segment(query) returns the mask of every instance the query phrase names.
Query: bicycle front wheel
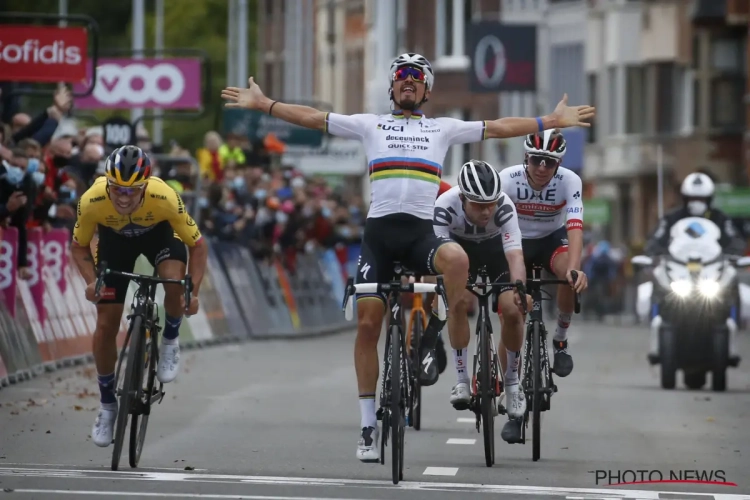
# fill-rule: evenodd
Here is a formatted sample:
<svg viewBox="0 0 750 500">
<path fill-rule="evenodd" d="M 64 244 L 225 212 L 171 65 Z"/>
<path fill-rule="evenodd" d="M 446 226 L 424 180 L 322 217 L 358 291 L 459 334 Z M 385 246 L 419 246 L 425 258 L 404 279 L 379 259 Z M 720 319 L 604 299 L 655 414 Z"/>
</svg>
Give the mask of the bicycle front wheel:
<svg viewBox="0 0 750 500">
<path fill-rule="evenodd" d="M 111 467 L 113 471 L 118 470 L 123 444 L 125 432 L 135 395 L 140 381 L 142 366 L 139 356 L 142 351 L 142 316 L 136 311 L 129 328 L 129 344 L 123 348 L 127 347 L 128 351 L 125 374 L 122 378 L 122 384 L 118 391 L 119 401 L 114 438 L 114 446 Z"/>
<path fill-rule="evenodd" d="M 494 436 L 494 415 L 495 385 L 492 381 L 492 353 L 490 336 L 484 317 L 480 318 L 481 323 L 479 340 L 480 344 L 480 375 L 482 427 L 483 427 L 485 459 L 487 467 L 492 467 L 495 461 Z"/>
<path fill-rule="evenodd" d="M 539 322 L 535 321 L 532 332 L 532 373 L 533 381 L 532 404 L 533 415 L 532 428 L 532 455 L 533 461 L 538 461 L 540 457 L 541 435 L 541 414 L 543 397 L 542 374 L 541 347 L 541 335 Z"/>
<path fill-rule="evenodd" d="M 401 380 L 402 363 L 401 356 L 401 342 L 399 328 L 395 325 L 390 327 L 391 367 L 391 375 L 390 379 L 391 389 L 390 413 L 392 464 L 392 479 L 394 484 L 398 484 L 401 477 L 401 459 L 403 455 L 402 446 L 403 448 L 403 424 Z"/>
<path fill-rule="evenodd" d="M 138 359 L 142 361 L 142 370 L 134 401 L 138 401 L 145 410 L 141 415 L 134 413 L 131 420 L 129 457 L 131 468 L 137 468 L 143 448 L 150 414 L 150 410 L 154 395 L 155 379 L 158 360 L 158 347 L 155 337 L 148 331 L 144 331 L 144 337 L 145 341 L 141 343 L 142 349 Z M 146 382 L 145 388 L 143 384 L 144 377 Z"/>
</svg>

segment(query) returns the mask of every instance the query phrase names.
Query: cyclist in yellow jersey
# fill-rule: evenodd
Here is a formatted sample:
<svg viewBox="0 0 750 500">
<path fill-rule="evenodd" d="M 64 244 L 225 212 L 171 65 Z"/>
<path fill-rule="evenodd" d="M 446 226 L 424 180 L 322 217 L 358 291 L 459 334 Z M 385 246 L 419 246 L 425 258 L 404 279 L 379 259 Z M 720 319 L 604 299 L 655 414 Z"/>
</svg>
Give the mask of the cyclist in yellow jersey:
<svg viewBox="0 0 750 500">
<path fill-rule="evenodd" d="M 156 269 L 161 278 L 180 280 L 185 276 L 187 262 L 194 286 L 189 312 L 194 315 L 198 309 L 198 293 L 206 266 L 208 250 L 200 232 L 177 192 L 160 179 L 152 176 L 150 158 L 137 146 L 125 146 L 114 151 L 106 161 L 105 172 L 79 200 L 71 250 L 72 257 L 87 284 L 86 299 L 97 304 L 97 323 L 94 335 L 93 348 L 101 397 L 101 407 L 91 433 L 95 445 L 106 447 L 111 443 L 117 411 L 114 382 L 117 353 L 116 341 L 129 280 L 121 277 L 106 276 L 100 296 L 95 296 L 96 266 L 97 262 L 106 262 L 109 269 L 132 273 L 137 257 L 143 254 Z M 179 354 L 178 333 L 185 307 L 182 286 L 165 284 L 165 326 L 160 347 L 157 377 L 163 383 L 174 381 L 179 369 Z M 90 244 L 97 229 L 99 234 L 95 257 L 91 252 Z"/>
</svg>

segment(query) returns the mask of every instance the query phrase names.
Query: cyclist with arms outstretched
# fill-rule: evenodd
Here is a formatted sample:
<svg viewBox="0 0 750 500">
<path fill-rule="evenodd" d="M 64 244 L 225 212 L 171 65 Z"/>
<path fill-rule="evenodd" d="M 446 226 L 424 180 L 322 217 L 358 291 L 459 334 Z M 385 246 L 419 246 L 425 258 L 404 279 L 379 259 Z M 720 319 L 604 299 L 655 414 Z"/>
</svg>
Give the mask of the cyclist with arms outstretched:
<svg viewBox="0 0 750 500">
<path fill-rule="evenodd" d="M 503 190 L 515 204 L 523 240 L 522 244 L 527 273 L 531 274 L 533 265 L 539 265 L 559 279 L 568 281 L 570 285 L 559 285 L 557 294 L 558 314 L 556 330 L 553 337 L 554 361 L 552 372 L 561 377 L 567 377 L 573 369 L 573 361 L 568 351 L 567 333 L 574 308 L 575 291 L 580 292 L 587 287 L 587 276 L 580 270 L 583 247 L 583 224 L 582 181 L 575 172 L 560 166 L 566 150 L 566 142 L 559 130 L 546 130 L 542 132 L 529 134 L 525 139 L 525 159 L 523 164 L 510 167 L 500 171 Z M 510 417 L 500 435 L 507 443 L 518 443 L 521 437 L 521 418 Z M 511 359 L 520 359 L 521 344 L 501 345 L 499 356 L 502 364 Z M 572 278 L 571 271 L 576 271 L 578 275 L 576 282 Z"/>
<path fill-rule="evenodd" d="M 206 266 L 208 250 L 196 225 L 178 194 L 161 179 L 151 176 L 151 163 L 146 153 L 136 146 L 125 146 L 114 151 L 106 160 L 105 173 L 80 198 L 71 249 L 72 257 L 87 284 L 85 296 L 97 306 L 97 322 L 93 340 L 93 351 L 102 403 L 90 435 L 97 446 L 106 447 L 111 443 L 117 412 L 117 400 L 115 394 L 115 368 L 117 357 L 116 337 L 119 331 L 129 279 L 118 276 L 106 276 L 99 296 L 95 296 L 96 264 L 105 261 L 110 270 L 132 272 L 139 254 L 146 256 L 161 278 L 179 280 L 184 279 L 188 258 L 193 287 L 189 315 L 198 311 L 198 293 Z M 162 384 L 175 380 L 180 365 L 178 334 L 185 308 L 183 291 L 180 285 L 164 284 L 165 325 L 160 346 L 157 377 Z M 98 228 L 96 256 L 92 255 L 90 244 Z"/>
<path fill-rule="evenodd" d="M 393 113 L 383 115 L 367 114 L 344 115 L 324 112 L 305 106 L 284 103 L 267 98 L 250 77 L 248 89 L 229 87 L 222 92 L 222 98 L 229 100 L 227 107 L 261 110 L 290 123 L 363 142 L 368 160 L 371 185 L 371 202 L 363 238 L 357 276 L 357 283 L 387 282 L 393 278 L 393 261 L 399 261 L 418 275 L 443 274 L 449 308 L 461 298 L 468 276 L 468 258 L 459 245 L 435 235 L 432 225 L 433 210 L 447 150 L 452 146 L 493 138 L 516 137 L 548 128 L 587 125 L 584 121 L 594 117 L 595 110 L 588 106 L 568 107 L 564 97 L 552 114 L 539 118 L 506 118 L 490 121 L 467 122 L 450 118 L 427 118 L 420 109 L 434 89 L 434 75 L 430 63 L 421 55 L 409 53 L 396 57 L 389 70 L 389 95 L 393 104 Z M 365 462 L 378 462 L 379 452 L 375 396 L 379 367 L 377 348 L 387 299 L 382 295 L 359 294 L 357 298 L 358 325 L 355 346 L 355 363 L 360 397 L 361 429 L 357 449 L 357 458 Z M 431 352 L 443 323 L 433 313 L 424 337 L 432 336 L 432 344 L 426 348 Z M 437 379 L 437 367 L 429 371 L 428 378 Z"/>
</svg>

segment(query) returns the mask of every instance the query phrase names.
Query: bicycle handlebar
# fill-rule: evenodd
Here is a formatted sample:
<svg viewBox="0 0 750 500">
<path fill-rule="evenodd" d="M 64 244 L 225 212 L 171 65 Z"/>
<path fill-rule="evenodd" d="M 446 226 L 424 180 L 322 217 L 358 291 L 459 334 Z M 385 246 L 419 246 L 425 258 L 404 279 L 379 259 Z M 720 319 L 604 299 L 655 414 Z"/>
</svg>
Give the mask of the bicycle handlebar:
<svg viewBox="0 0 750 500">
<path fill-rule="evenodd" d="M 515 285 L 518 290 L 524 312 L 524 314 L 528 313 L 526 298 L 526 288 L 540 288 L 545 285 L 552 285 L 556 284 L 561 285 L 570 285 L 567 280 L 551 279 L 528 279 L 525 285 L 519 280 L 516 281 Z M 576 314 L 580 313 L 581 306 L 580 301 L 580 295 L 576 290 L 574 293 L 574 310 Z M 572 269 L 571 274 L 573 281 L 576 281 L 578 277 L 578 272 Z"/>
<path fill-rule="evenodd" d="M 104 279 L 106 275 L 121 276 L 135 281 L 140 284 L 142 282 L 148 282 L 156 284 L 176 284 L 184 287 L 185 311 L 189 310 L 192 292 L 193 288 L 192 279 L 190 274 L 186 274 L 183 280 L 166 279 L 158 277 L 118 271 L 107 268 L 107 262 L 102 261 L 99 266 L 97 280 L 95 286 L 95 296 L 99 296 L 104 283 Z"/>
<path fill-rule="evenodd" d="M 347 281 L 342 309 L 344 310 L 346 320 L 351 320 L 353 315 L 353 295 L 357 293 L 376 293 L 396 291 L 402 293 L 438 293 L 438 317 L 442 322 L 446 319 L 448 311 L 447 300 L 442 276 L 437 276 L 437 284 L 421 283 L 403 283 L 396 281 L 388 283 L 370 283 L 354 284 L 354 278 L 350 277 Z"/>
</svg>

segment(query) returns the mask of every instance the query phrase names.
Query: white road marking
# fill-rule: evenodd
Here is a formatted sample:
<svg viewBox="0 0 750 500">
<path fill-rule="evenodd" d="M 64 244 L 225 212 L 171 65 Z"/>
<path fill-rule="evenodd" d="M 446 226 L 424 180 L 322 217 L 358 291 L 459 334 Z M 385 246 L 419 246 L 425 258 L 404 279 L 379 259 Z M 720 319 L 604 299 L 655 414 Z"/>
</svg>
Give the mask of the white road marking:
<svg viewBox="0 0 750 500">
<path fill-rule="evenodd" d="M 451 438 L 447 440 L 446 444 L 470 445 L 474 445 L 476 443 L 476 439 L 465 439 L 455 438 Z"/>
<path fill-rule="evenodd" d="M 457 420 L 457 422 L 462 423 L 472 423 L 472 424 L 476 423 L 476 418 L 464 417 L 458 417 Z"/>
<path fill-rule="evenodd" d="M 136 472 L 116 472 L 100 470 L 53 470 L 12 468 L 0 467 L 0 476 L 13 476 L 18 477 L 29 476 L 42 477 L 46 476 L 58 479 L 95 480 L 105 480 L 111 483 L 123 480 L 139 480 L 163 482 L 186 481 L 193 483 L 210 483 L 219 481 L 223 484 L 233 484 L 226 482 L 234 480 L 238 483 L 283 485 L 288 486 L 342 486 L 366 488 L 398 488 L 412 490 L 439 491 L 450 491 L 458 494 L 457 489 L 466 493 L 483 493 L 548 496 L 550 495 L 616 498 L 620 500 L 659 500 L 661 494 L 683 497 L 687 495 L 704 497 L 714 500 L 748 500 L 750 496 L 745 494 L 704 493 L 610 488 L 576 488 L 516 485 L 459 483 L 434 481 L 402 481 L 396 486 L 389 480 L 368 480 L 269 476 L 253 476 L 140 471 Z M 241 498 L 264 500 L 305 500 L 305 497 L 251 497 L 244 494 Z M 425 472 L 431 469 L 448 469 L 457 472 L 457 468 L 428 467 Z M 238 496 L 215 497 L 205 496 L 205 498 L 238 498 Z M 17 490 L 17 492 L 46 491 L 45 490 L 27 490 Z M 149 493 L 143 495 L 164 496 L 164 494 Z M 54 493 L 58 490 L 46 490 Z M 101 493 L 111 495 L 112 492 Z M 188 496 L 180 493 L 184 497 Z"/>
<path fill-rule="evenodd" d="M 76 467 L 75 465 L 67 464 L 56 464 L 34 463 L 18 463 L 1 461 L 0 465 L 10 465 L 28 467 L 58 467 L 65 468 Z M 143 469 L 147 470 L 164 471 L 185 471 L 184 467 L 167 467 L 163 468 L 153 467 L 144 467 Z M 209 469 L 191 469 L 197 471 L 207 471 Z"/>
<path fill-rule="evenodd" d="M 423 475 L 442 476 L 455 476 L 458 471 L 458 468 L 452 467 L 428 467 L 424 470 Z"/>
<path fill-rule="evenodd" d="M 54 490 L 34 489 L 13 489 L 11 492 L 16 494 L 21 493 L 57 495 L 67 494 L 72 495 L 82 495 L 115 496 L 151 497 L 168 498 L 193 498 L 216 499 L 260 500 L 364 500 L 360 498 L 320 497 L 283 496 L 269 495 L 248 495 L 242 494 L 238 495 L 224 494 L 192 493 L 170 493 L 148 492 L 118 491 Z"/>
</svg>

